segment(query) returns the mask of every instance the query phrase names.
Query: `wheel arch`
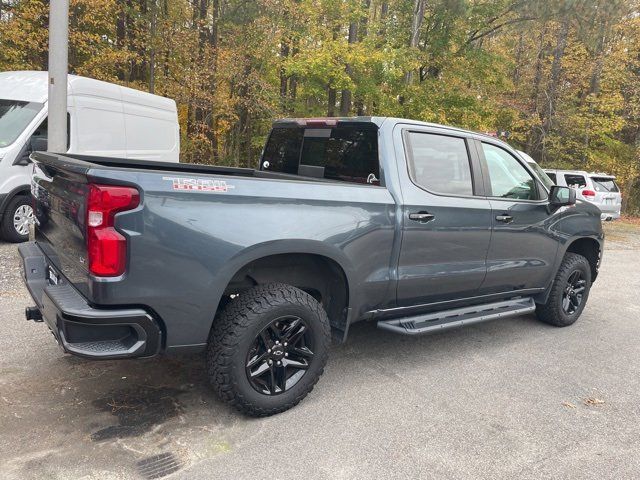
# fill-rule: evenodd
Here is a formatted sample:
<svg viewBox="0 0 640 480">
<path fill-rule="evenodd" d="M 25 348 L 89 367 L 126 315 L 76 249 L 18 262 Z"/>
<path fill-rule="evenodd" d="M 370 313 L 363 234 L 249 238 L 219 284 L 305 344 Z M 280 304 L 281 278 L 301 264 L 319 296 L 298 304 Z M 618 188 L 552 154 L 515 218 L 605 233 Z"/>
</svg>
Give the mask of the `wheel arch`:
<svg viewBox="0 0 640 480">
<path fill-rule="evenodd" d="M 591 268 L 591 281 L 593 282 L 597 278 L 601 255 L 601 244 L 596 239 L 589 237 L 581 237 L 583 238 L 578 238 L 569 243 L 563 254 L 570 253 L 568 252 L 579 254 L 587 259 Z"/>
<path fill-rule="evenodd" d="M 322 242 L 308 241 L 286 241 L 270 242 L 252 247 L 242 252 L 227 263 L 226 279 L 222 286 L 216 308 L 216 316 L 232 297 L 255 286 L 270 283 L 284 283 L 306 291 L 322 304 L 328 316 L 335 335 L 342 341 L 347 333 L 351 308 L 356 296 L 354 290 L 353 269 L 341 250 L 334 249 Z"/>
<path fill-rule="evenodd" d="M 17 196 L 26 196 L 30 195 L 31 191 L 29 186 L 25 185 L 22 185 L 14 188 L 10 191 L 1 199 L 0 206 L 0 218 L 4 217 L 5 210 L 11 201 Z"/>
</svg>

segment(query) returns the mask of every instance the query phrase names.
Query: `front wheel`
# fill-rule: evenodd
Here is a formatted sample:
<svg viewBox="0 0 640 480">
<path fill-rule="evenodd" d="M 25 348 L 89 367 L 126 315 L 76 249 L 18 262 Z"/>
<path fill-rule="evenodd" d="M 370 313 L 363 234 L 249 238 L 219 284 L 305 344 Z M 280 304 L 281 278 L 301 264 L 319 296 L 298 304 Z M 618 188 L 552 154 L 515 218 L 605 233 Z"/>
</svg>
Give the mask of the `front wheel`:
<svg viewBox="0 0 640 480">
<path fill-rule="evenodd" d="M 222 400 L 250 416 L 267 416 L 284 411 L 296 405 L 311 391 L 322 373 L 327 360 L 330 337 L 330 324 L 324 309 L 313 297 L 301 290 L 285 284 L 269 284 L 251 289 L 230 302 L 215 321 L 209 340 L 207 355 L 208 373 L 212 384 Z"/>
<path fill-rule="evenodd" d="M 557 273 L 546 303 L 537 305 L 536 314 L 541 321 L 555 326 L 562 327 L 572 325 L 580 316 L 586 304 L 591 286 L 591 268 L 587 259 L 581 255 L 569 252 L 565 256 Z"/>
<path fill-rule="evenodd" d="M 34 221 L 34 212 L 31 204 L 30 197 L 22 195 L 18 195 L 9 202 L 5 211 L 0 229 L 1 236 L 4 240 L 15 243 L 27 241 L 29 237 L 29 229 L 30 223 Z"/>
</svg>

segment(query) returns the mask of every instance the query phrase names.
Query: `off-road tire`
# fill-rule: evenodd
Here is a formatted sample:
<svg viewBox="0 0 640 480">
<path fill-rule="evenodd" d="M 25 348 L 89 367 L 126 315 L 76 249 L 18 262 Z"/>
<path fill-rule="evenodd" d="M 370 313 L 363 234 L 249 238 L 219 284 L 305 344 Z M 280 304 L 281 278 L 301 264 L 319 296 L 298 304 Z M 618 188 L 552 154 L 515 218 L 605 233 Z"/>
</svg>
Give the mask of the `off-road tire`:
<svg viewBox="0 0 640 480">
<path fill-rule="evenodd" d="M 591 268 L 587 259 L 579 254 L 568 252 L 570 253 L 566 253 L 556 275 L 552 286 L 551 291 L 546 303 L 537 305 L 536 312 L 538 319 L 553 326 L 564 327 L 571 325 L 577 321 L 581 314 L 587 302 L 591 284 Z M 580 270 L 586 282 L 585 289 L 579 306 L 574 313 L 569 314 L 563 310 L 563 295 L 569 278 L 575 270 Z"/>
<path fill-rule="evenodd" d="M 28 235 L 22 235 L 14 228 L 14 215 L 18 208 L 23 205 L 31 205 L 30 197 L 25 195 L 16 195 L 7 205 L 0 226 L 0 237 L 8 242 L 17 243 L 23 242 L 28 240 Z"/>
<path fill-rule="evenodd" d="M 209 379 L 220 399 L 248 415 L 260 417 L 276 414 L 294 407 L 313 389 L 323 372 L 327 359 L 331 336 L 330 324 L 325 311 L 315 299 L 305 292 L 289 285 L 275 283 L 256 287 L 241 294 L 226 305 L 221 313 L 214 321 L 207 348 L 207 364 Z M 295 315 L 302 318 L 313 336 L 314 346 L 314 355 L 308 369 L 299 381 L 289 389 L 277 395 L 268 395 L 258 392 L 250 383 L 245 370 L 247 355 L 256 337 L 267 325 L 283 315 Z"/>
</svg>

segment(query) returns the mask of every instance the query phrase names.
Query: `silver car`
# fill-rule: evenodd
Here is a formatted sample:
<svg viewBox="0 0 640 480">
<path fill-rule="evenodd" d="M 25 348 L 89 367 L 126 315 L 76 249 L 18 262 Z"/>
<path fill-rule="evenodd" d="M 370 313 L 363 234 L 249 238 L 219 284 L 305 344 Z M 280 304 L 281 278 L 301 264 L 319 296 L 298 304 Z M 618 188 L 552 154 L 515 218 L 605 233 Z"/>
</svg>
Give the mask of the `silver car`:
<svg viewBox="0 0 640 480">
<path fill-rule="evenodd" d="M 620 218 L 621 210 L 622 197 L 614 176 L 601 173 L 589 173 L 585 171 L 562 170 L 544 169 L 545 173 L 558 185 L 573 187 L 576 191 L 576 197 L 594 204 L 599 207 L 602 213 L 600 217 L 604 220 L 612 220 Z"/>
</svg>

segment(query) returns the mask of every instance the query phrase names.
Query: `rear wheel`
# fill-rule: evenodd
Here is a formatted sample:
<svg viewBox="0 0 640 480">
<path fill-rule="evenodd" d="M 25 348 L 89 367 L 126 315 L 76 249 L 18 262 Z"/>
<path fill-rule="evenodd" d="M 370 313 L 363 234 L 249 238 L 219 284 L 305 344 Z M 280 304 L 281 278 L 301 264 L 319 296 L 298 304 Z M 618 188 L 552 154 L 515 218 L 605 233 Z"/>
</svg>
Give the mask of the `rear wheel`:
<svg viewBox="0 0 640 480">
<path fill-rule="evenodd" d="M 4 240 L 15 243 L 27 241 L 29 237 L 29 226 L 35 217 L 29 196 L 18 195 L 9 202 L 5 211 L 0 229 L 1 236 Z"/>
<path fill-rule="evenodd" d="M 586 304 L 591 286 L 591 268 L 587 258 L 574 253 L 567 253 L 556 275 L 550 294 L 546 303 L 537 305 L 536 313 L 539 319 L 544 322 L 555 326 L 562 327 L 572 325 L 580 316 Z"/>
<path fill-rule="evenodd" d="M 296 405 L 311 391 L 322 373 L 327 359 L 330 336 L 330 328 L 327 316 L 321 305 L 312 297 L 303 291 L 285 284 L 271 284 L 251 289 L 229 303 L 215 322 L 210 336 L 207 355 L 209 377 L 220 398 L 227 403 L 252 416 L 267 416 L 284 411 Z"/>
</svg>

